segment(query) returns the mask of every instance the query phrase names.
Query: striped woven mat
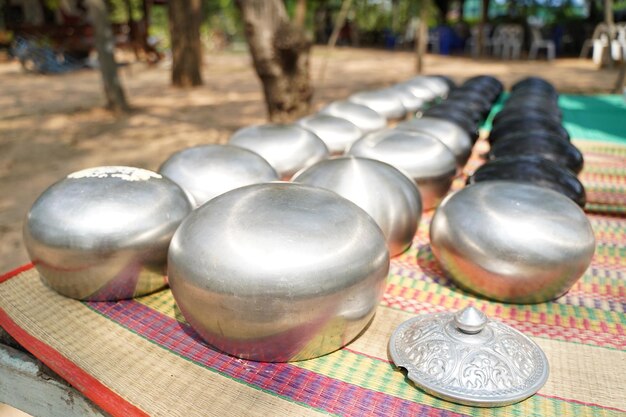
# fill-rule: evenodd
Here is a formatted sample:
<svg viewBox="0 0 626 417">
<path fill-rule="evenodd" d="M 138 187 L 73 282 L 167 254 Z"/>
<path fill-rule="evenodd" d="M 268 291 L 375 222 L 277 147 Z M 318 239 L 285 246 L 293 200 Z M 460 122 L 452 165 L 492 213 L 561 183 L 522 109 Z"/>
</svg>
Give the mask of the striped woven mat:
<svg viewBox="0 0 626 417">
<path fill-rule="evenodd" d="M 534 305 L 513 305 L 480 300 L 454 287 L 438 268 L 428 244 L 428 223 L 433 214 L 426 214 L 410 250 L 393 259 L 384 298 L 370 327 L 360 338 L 337 352 L 313 360 L 284 364 L 260 363 L 237 359 L 217 352 L 203 344 L 181 316 L 169 290 L 133 300 L 114 302 L 81 302 L 61 297 L 44 286 L 31 265 L 18 269 L 0 279 L 0 325 L 30 351 L 104 409 L 116 416 L 298 416 L 328 414 L 344 416 L 609 416 L 626 415 L 626 147 L 612 143 L 577 141 L 588 161 L 581 177 L 588 189 L 590 219 L 597 237 L 597 249 L 592 265 L 567 294 L 556 301 Z M 537 395 L 512 406 L 482 409 L 453 404 L 430 396 L 409 383 L 404 373 L 390 363 L 386 345 L 393 330 L 402 322 L 421 313 L 459 309 L 470 304 L 529 335 L 543 348 L 550 362 L 550 379 Z"/>
</svg>

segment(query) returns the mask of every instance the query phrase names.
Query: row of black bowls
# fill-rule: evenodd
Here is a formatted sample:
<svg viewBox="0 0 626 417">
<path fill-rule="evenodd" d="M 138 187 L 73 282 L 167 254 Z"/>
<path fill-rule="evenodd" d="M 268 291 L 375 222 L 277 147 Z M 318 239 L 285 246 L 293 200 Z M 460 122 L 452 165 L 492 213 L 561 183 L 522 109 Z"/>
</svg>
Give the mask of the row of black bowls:
<svg viewBox="0 0 626 417">
<path fill-rule="evenodd" d="M 448 94 L 447 99 L 436 105 L 431 107 L 424 112 L 424 116 L 445 119 L 455 123 L 467 131 L 474 142 L 478 139 L 478 130 L 480 125 L 486 118 L 489 114 L 494 103 L 499 97 L 503 90 L 503 84 L 495 78 L 490 76 L 483 75 L 471 78 L 465 81 L 461 86 L 454 89 Z"/>
<path fill-rule="evenodd" d="M 582 154 L 577 147 L 570 142 L 570 137 L 567 131 L 562 125 L 562 113 L 558 105 L 558 94 L 554 86 L 545 80 L 537 77 L 530 77 L 522 80 L 513 85 L 510 96 L 499 113 L 494 117 L 492 130 L 489 136 L 490 149 L 488 155 L 489 161 L 480 168 L 468 179 L 468 183 L 472 183 L 490 180 L 510 180 L 528 182 L 555 190 L 569 197 L 583 208 L 587 200 L 584 187 L 576 175 L 582 170 L 584 163 Z"/>
</svg>

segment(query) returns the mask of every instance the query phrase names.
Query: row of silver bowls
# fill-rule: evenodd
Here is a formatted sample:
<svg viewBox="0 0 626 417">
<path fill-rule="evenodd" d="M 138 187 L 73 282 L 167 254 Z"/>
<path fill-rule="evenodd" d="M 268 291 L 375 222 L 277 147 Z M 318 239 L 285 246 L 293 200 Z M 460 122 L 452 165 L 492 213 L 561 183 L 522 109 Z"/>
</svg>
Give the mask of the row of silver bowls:
<svg viewBox="0 0 626 417">
<path fill-rule="evenodd" d="M 349 343 L 368 324 L 381 298 L 391 255 L 403 252 L 411 243 L 421 217 L 424 200 L 416 183 L 419 172 L 410 164 L 397 166 L 401 158 L 385 163 L 383 154 L 371 160 L 350 155 L 328 160 L 351 149 L 355 155 L 387 126 L 388 119 L 401 117 L 446 92 L 427 90 L 428 79 L 410 81 L 410 88 L 400 85 L 351 97 L 348 101 L 334 102 L 316 114 L 289 125 L 252 126 L 234 133 L 228 145 L 199 146 L 179 151 L 164 162 L 158 173 L 130 167 L 100 167 L 69 175 L 43 193 L 29 212 L 24 231 L 26 247 L 44 282 L 63 295 L 83 300 L 115 300 L 140 296 L 164 288 L 166 264 L 170 287 L 185 318 L 209 344 L 238 357 L 267 361 L 299 360 L 322 355 Z M 437 157 L 431 148 L 443 151 L 446 146 L 432 137 L 399 130 L 393 133 L 401 139 L 416 136 L 411 150 L 418 164 Z M 429 161 L 432 173 L 423 175 L 437 179 L 442 173 Z M 386 108 L 390 102 L 405 109 L 400 112 Z M 446 161 L 455 168 L 455 158 L 449 154 Z M 390 138 L 383 153 L 395 143 L 396 139 Z M 280 182 L 295 177 L 294 183 Z M 453 176 L 454 168 L 444 170 Z"/>
<path fill-rule="evenodd" d="M 37 200 L 28 215 L 24 234 L 27 248 L 45 283 L 66 296 L 86 300 L 117 300 L 146 294 L 166 286 L 163 276 L 169 244 L 168 275 L 174 297 L 185 318 L 209 344 L 238 357 L 266 361 L 302 360 L 326 354 L 350 342 L 370 321 L 381 298 L 390 258 L 411 245 L 423 209 L 434 208 L 448 191 L 453 178 L 468 157 L 472 141 L 453 123 L 427 118 L 409 121 L 393 129 L 383 129 L 395 114 L 388 112 L 384 116 L 367 106 L 347 101 L 333 103 L 318 113 L 295 124 L 254 126 L 234 133 L 229 145 L 200 146 L 176 153 L 162 165 L 159 173 L 128 167 L 103 167 L 74 173 L 54 185 Z M 416 79 L 391 88 L 415 92 L 416 100 L 428 100 L 446 93 L 441 83 Z M 506 213 L 504 224 L 519 220 Z M 432 246 L 439 259 L 445 252 Z M 498 210 L 482 205 L 487 214 Z M 455 230 L 450 219 L 442 222 Z M 328 159 L 345 152 L 347 156 Z M 291 179 L 292 183 L 276 181 Z M 482 250 L 494 250 L 487 245 Z"/>
</svg>

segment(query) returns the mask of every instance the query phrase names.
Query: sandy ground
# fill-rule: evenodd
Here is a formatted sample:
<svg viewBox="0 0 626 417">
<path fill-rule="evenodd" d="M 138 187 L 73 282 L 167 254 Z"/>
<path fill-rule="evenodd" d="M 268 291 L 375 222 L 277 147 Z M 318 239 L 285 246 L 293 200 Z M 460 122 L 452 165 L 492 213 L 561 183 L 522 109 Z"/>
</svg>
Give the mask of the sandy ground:
<svg viewBox="0 0 626 417">
<path fill-rule="evenodd" d="M 207 54 L 203 74 L 206 85 L 192 90 L 180 90 L 169 87 L 169 69 L 167 63 L 154 68 L 135 62 L 122 68 L 121 75 L 129 100 L 135 109 L 132 114 L 117 119 L 101 108 L 103 101 L 98 71 L 89 70 L 54 76 L 24 74 L 17 63 L 0 63 L 0 237 L 0 272 L 4 272 L 29 261 L 21 243 L 22 221 L 27 210 L 40 193 L 54 182 L 73 171 L 97 165 L 131 165 L 155 170 L 173 152 L 192 145 L 225 142 L 237 128 L 265 121 L 265 112 L 259 83 L 252 69 L 247 53 L 222 52 Z M 331 100 L 343 98 L 356 91 L 384 86 L 414 76 L 414 55 L 409 52 L 395 52 L 372 50 L 339 49 L 330 54 L 322 48 L 317 48 L 312 59 L 314 81 L 316 88 L 314 108 L 318 108 Z M 609 93 L 616 76 L 616 70 L 597 71 L 588 60 L 566 59 L 548 63 L 544 61 L 479 61 L 456 57 L 428 56 L 425 63 L 427 73 L 448 75 L 459 81 L 473 75 L 492 74 L 508 85 L 526 75 L 540 75 L 553 82 L 560 91 L 574 93 Z M 325 80 L 319 80 L 320 63 L 328 57 Z"/>
</svg>

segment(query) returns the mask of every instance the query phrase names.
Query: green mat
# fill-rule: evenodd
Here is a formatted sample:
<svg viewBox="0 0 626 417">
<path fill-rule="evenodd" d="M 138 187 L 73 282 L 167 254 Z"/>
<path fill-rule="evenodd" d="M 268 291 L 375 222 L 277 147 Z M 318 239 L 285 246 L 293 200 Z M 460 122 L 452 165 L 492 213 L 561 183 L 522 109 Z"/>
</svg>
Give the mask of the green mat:
<svg viewBox="0 0 626 417">
<path fill-rule="evenodd" d="M 563 112 L 563 123 L 572 138 L 622 143 L 626 143 L 626 99 L 620 95 L 561 95 L 559 99 L 559 105 Z M 505 94 L 492 110 L 490 116 L 481 128 L 491 130 L 491 121 L 496 113 L 501 110 L 502 106 L 509 94 Z"/>
<path fill-rule="evenodd" d="M 559 100 L 559 105 L 563 111 L 565 127 L 573 138 L 581 138 L 591 140 L 606 141 L 626 143 L 626 102 L 624 97 L 620 95 L 597 95 L 593 96 L 571 95 L 562 95 Z"/>
</svg>

